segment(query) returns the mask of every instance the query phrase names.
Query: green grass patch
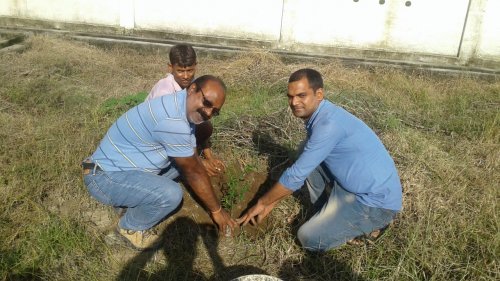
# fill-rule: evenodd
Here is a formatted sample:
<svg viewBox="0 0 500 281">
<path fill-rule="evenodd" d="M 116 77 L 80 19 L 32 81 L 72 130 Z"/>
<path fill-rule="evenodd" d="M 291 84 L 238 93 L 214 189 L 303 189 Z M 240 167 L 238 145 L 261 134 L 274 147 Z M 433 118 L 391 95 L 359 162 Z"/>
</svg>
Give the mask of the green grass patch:
<svg viewBox="0 0 500 281">
<path fill-rule="evenodd" d="M 61 219 L 54 216 L 49 216 L 43 221 L 36 225 L 25 225 L 25 243 L 15 243 L 9 247 L 2 250 L 4 252 L 0 261 L 0 269 L 3 276 L 3 280 L 11 280 L 28 279 L 43 280 L 49 276 L 58 276 L 63 277 L 67 274 L 77 274 L 90 280 L 95 280 L 95 276 L 96 270 L 95 266 L 101 267 L 101 261 L 97 257 L 102 254 L 102 249 L 99 248 L 95 238 L 90 237 L 88 233 L 81 227 L 77 223 Z"/>
<path fill-rule="evenodd" d="M 115 97 L 107 99 L 100 107 L 99 114 L 106 116 L 110 118 L 117 118 L 127 111 L 131 108 L 143 102 L 149 93 L 143 91 L 133 94 L 126 95 L 122 97 L 116 98 Z"/>
</svg>

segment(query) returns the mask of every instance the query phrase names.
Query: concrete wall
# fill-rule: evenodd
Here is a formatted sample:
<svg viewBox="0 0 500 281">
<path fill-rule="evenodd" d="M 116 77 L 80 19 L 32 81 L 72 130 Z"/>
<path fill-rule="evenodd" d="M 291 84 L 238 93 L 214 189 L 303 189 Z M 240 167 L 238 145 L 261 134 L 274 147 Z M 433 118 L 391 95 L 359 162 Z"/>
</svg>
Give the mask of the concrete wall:
<svg viewBox="0 0 500 281">
<path fill-rule="evenodd" d="M 500 1 L 496 0 L 490 0 L 486 2 L 482 11 L 483 12 L 481 28 L 478 33 L 479 37 L 478 43 L 477 54 L 480 57 L 488 59 L 498 60 L 500 55 Z"/>
<path fill-rule="evenodd" d="M 356 2 L 350 1 L 325 1 L 319 10 L 317 6 L 310 5 L 305 1 L 289 1 L 285 8 L 283 28 L 286 40 L 285 41 L 341 47 L 396 51 L 414 52 L 452 56 L 457 54 L 468 6 L 468 0 L 415 0 L 410 6 L 406 6 L 404 1 L 388 1 L 382 5 L 377 1 L 360 0 Z"/>
<path fill-rule="evenodd" d="M 37 19 L 58 22 L 73 22 L 108 25 L 118 25 L 120 22 L 120 0 L 87 0 L 83 1 L 75 0 L 2 0 L 0 3 L 0 15 L 11 16 L 22 18 Z"/>
<path fill-rule="evenodd" d="M 45 27 L 68 29 L 100 26 L 110 28 L 105 32 L 166 39 L 180 38 L 196 43 L 228 44 L 246 46 L 251 43 L 273 50 L 315 55 L 327 55 L 377 60 L 394 60 L 416 63 L 438 64 L 452 66 L 500 69 L 500 0 L 306 0 L 255 0 L 251 1 L 225 0 L 84 0 L 0 0 L 0 25 L 7 26 L 23 25 L 28 26 L 43 22 Z"/>
</svg>

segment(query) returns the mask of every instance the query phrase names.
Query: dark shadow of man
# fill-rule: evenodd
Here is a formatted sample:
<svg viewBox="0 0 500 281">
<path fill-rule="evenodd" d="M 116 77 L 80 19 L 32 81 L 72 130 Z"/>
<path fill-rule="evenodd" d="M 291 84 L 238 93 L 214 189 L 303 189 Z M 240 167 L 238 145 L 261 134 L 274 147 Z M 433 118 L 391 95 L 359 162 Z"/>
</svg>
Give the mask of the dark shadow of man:
<svg viewBox="0 0 500 281">
<path fill-rule="evenodd" d="M 193 264 L 196 257 L 196 246 L 199 234 L 198 227 L 191 219 L 181 217 L 169 224 L 163 231 L 160 236 L 163 242 L 160 249 L 140 252 L 126 264 L 119 275 L 116 279 L 117 281 L 130 280 L 208 280 L 203 273 L 193 270 Z M 158 251 L 163 251 L 166 258 L 166 267 L 154 272 L 148 272 L 144 269 L 148 263 Z"/>
<path fill-rule="evenodd" d="M 117 281 L 130 280 L 198 280 L 202 281 L 209 280 L 230 280 L 237 277 L 250 274 L 267 274 L 262 270 L 253 266 L 237 265 L 226 267 L 223 261 L 217 250 L 219 241 L 217 231 L 214 225 L 210 224 L 197 224 L 191 218 L 185 217 L 178 217 L 165 228 L 160 236 L 163 242 L 162 246 L 159 250 L 164 252 L 166 261 L 166 267 L 162 269 L 152 272 L 147 272 L 145 268 L 147 264 L 155 255 L 156 251 L 145 251 L 141 252 L 129 261 L 124 267 L 116 279 Z M 197 243 L 200 236 L 206 248 L 207 248 L 212 264 L 215 273 L 211 277 L 207 277 L 204 273 L 193 269 L 194 261 L 197 255 Z"/>
<path fill-rule="evenodd" d="M 304 280 L 329 281 L 333 280 L 338 281 L 364 281 L 364 279 L 356 273 L 352 271 L 351 267 L 343 262 L 339 261 L 329 252 L 323 253 L 306 252 L 302 261 L 298 261 L 294 259 L 286 260 L 281 267 L 279 273 L 279 278 L 289 281 L 295 281 Z"/>
</svg>

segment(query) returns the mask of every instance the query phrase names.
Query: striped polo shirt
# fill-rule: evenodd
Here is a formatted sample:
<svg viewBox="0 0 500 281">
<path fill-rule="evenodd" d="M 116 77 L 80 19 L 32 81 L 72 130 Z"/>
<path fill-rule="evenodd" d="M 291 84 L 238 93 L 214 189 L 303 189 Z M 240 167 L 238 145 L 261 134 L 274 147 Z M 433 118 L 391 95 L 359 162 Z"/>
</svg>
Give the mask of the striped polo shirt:
<svg viewBox="0 0 500 281">
<path fill-rule="evenodd" d="M 91 157 L 91 161 L 97 164 L 105 171 L 117 171 L 138 170 L 155 173 L 170 165 L 171 157 L 188 157 L 193 155 L 196 147 L 196 140 L 194 134 L 194 124 L 189 123 L 186 116 L 186 100 L 187 96 L 186 89 L 171 95 L 166 95 L 156 99 L 146 101 L 132 108 L 122 115 L 109 129 L 96 150 Z"/>
</svg>

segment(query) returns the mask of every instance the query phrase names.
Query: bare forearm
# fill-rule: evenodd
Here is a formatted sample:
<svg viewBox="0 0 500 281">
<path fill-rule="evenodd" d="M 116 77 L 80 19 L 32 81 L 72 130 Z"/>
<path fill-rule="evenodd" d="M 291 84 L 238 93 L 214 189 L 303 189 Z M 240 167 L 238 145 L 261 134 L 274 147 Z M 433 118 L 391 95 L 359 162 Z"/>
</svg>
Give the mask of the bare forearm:
<svg viewBox="0 0 500 281">
<path fill-rule="evenodd" d="M 225 210 L 222 209 L 219 200 L 214 192 L 209 178 L 203 166 L 199 157 L 195 154 L 193 156 L 182 158 L 175 158 L 176 163 L 181 170 L 186 182 L 204 206 L 210 213 L 212 219 L 217 225 L 220 232 L 226 234 L 227 227 L 234 228 L 236 223 Z"/>
<path fill-rule="evenodd" d="M 288 189 L 284 186 L 278 182 L 274 184 L 274 186 L 259 199 L 259 202 L 265 205 L 270 205 L 274 203 L 291 194 L 292 194 L 292 191 Z"/>
<path fill-rule="evenodd" d="M 213 158 L 213 156 L 211 148 L 204 148 L 202 151 L 204 157 L 207 159 Z"/>
<path fill-rule="evenodd" d="M 288 189 L 278 182 L 267 192 L 258 200 L 256 204 L 249 209 L 246 213 L 237 220 L 238 224 L 246 225 L 250 222 L 255 225 L 260 223 L 271 211 L 274 207 L 276 203 L 284 197 L 292 193 L 292 191 Z"/>
<path fill-rule="evenodd" d="M 216 211 L 220 209 L 220 205 L 219 201 L 214 192 L 209 178 L 203 166 L 199 157 L 195 155 L 191 157 L 181 158 L 175 158 L 177 164 L 180 169 L 185 181 L 207 209 L 211 211 Z"/>
<path fill-rule="evenodd" d="M 219 200 L 216 196 L 211 184 L 208 176 L 205 171 L 200 172 L 196 171 L 197 172 L 188 173 L 185 177 L 187 183 L 202 202 L 207 209 L 212 212 L 219 210 L 220 206 Z"/>
</svg>

